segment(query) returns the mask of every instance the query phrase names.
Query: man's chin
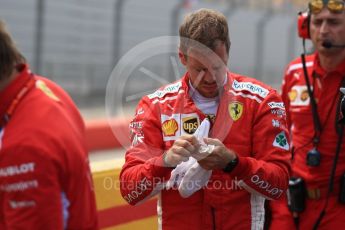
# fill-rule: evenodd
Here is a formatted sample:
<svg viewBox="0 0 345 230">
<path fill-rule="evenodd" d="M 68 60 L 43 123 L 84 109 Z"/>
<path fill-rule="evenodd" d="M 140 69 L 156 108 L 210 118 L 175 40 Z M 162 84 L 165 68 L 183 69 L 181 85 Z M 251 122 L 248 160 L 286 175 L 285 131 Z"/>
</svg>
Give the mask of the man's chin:
<svg viewBox="0 0 345 230">
<path fill-rule="evenodd" d="M 218 96 L 218 91 L 211 91 L 213 92 L 209 91 L 204 91 L 199 93 L 201 94 L 201 95 L 207 98 L 213 98 L 217 96 Z"/>
<path fill-rule="evenodd" d="M 339 54 L 339 49 L 329 48 L 320 47 L 318 51 L 319 53 L 320 54 L 326 57 L 331 57 Z"/>
</svg>

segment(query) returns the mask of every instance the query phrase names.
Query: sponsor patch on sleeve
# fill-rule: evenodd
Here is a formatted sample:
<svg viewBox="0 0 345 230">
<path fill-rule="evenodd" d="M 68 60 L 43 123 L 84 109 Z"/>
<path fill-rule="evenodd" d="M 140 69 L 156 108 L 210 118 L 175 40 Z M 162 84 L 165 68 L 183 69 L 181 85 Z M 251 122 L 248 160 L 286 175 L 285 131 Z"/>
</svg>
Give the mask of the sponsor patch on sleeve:
<svg viewBox="0 0 345 230">
<path fill-rule="evenodd" d="M 285 109 L 271 109 L 271 113 L 279 118 L 284 118 L 286 117 L 286 113 Z"/>
<path fill-rule="evenodd" d="M 281 125 L 279 120 L 272 119 L 272 126 L 278 128 L 280 128 Z"/>
<path fill-rule="evenodd" d="M 178 92 L 182 85 L 182 83 L 183 82 L 179 81 L 173 84 L 167 85 L 164 89 L 158 90 L 153 93 L 148 95 L 149 100 L 150 99 L 157 98 L 161 98 L 165 96 L 166 94 L 170 93 L 174 93 Z"/>
<path fill-rule="evenodd" d="M 284 103 L 282 102 L 269 102 L 268 105 L 271 109 L 277 108 L 280 109 L 285 109 Z"/>
<path fill-rule="evenodd" d="M 284 131 L 283 131 L 276 135 L 276 136 L 273 143 L 273 146 L 286 150 L 289 150 L 289 144 Z"/>
<path fill-rule="evenodd" d="M 232 88 L 236 91 L 247 91 L 253 94 L 260 96 L 260 97 L 264 98 L 268 95 L 269 91 L 265 88 L 259 85 L 255 84 L 251 82 L 239 82 L 235 80 L 234 79 L 232 86 Z"/>
<path fill-rule="evenodd" d="M 132 146 L 135 146 L 139 144 L 144 142 L 144 134 L 142 129 L 143 127 L 143 122 L 141 121 L 132 121 L 129 125 L 130 134 L 130 138 L 131 140 Z"/>
</svg>

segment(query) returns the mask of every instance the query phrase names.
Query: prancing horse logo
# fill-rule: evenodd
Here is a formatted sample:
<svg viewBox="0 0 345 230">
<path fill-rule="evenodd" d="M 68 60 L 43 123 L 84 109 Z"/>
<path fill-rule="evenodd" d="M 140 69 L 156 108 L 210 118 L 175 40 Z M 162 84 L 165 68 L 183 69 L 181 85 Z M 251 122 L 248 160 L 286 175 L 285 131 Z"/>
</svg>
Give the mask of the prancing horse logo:
<svg viewBox="0 0 345 230">
<path fill-rule="evenodd" d="M 239 102 L 234 102 L 230 103 L 228 108 L 230 116 L 234 121 L 236 121 L 242 116 L 243 112 L 243 104 Z"/>
</svg>

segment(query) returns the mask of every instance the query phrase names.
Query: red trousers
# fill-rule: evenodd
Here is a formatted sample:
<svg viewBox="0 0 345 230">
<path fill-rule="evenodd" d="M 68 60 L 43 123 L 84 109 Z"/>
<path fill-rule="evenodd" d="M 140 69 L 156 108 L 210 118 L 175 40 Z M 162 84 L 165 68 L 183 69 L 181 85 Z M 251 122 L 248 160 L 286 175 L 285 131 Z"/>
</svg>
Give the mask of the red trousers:
<svg viewBox="0 0 345 230">
<path fill-rule="evenodd" d="M 337 196 L 331 196 L 329 199 L 325 214 L 317 230 L 330 230 L 345 229 L 345 204 L 340 204 Z M 285 200 L 277 201 L 270 202 L 270 206 L 272 211 L 272 218 L 270 228 L 272 230 L 287 230 L 296 229 L 291 212 L 288 210 L 286 198 Z M 312 229 L 320 214 L 320 213 L 324 207 L 326 199 L 313 200 L 306 198 L 306 207 L 305 211 L 299 214 L 299 229 L 303 230 L 307 230 Z"/>
</svg>

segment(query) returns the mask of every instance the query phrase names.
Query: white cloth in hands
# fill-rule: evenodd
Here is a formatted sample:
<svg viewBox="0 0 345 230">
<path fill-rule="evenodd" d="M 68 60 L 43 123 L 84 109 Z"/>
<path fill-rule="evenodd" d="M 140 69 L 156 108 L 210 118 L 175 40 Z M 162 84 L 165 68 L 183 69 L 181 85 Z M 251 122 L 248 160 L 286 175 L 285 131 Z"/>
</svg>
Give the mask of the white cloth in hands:
<svg viewBox="0 0 345 230">
<path fill-rule="evenodd" d="M 201 124 L 198 128 L 193 135 L 196 137 L 200 145 L 199 151 L 191 156 L 188 161 L 182 162 L 172 171 L 170 180 L 167 183 L 165 187 L 169 189 L 173 187 L 178 187 L 179 192 L 182 197 L 186 198 L 192 195 L 196 191 L 197 191 L 206 185 L 212 173 L 212 170 L 206 170 L 201 167 L 197 161 L 202 159 L 208 156 L 214 149 L 214 145 L 208 145 L 204 142 L 203 138 L 207 137 L 210 129 L 210 123 L 208 119 L 204 119 Z"/>
</svg>

